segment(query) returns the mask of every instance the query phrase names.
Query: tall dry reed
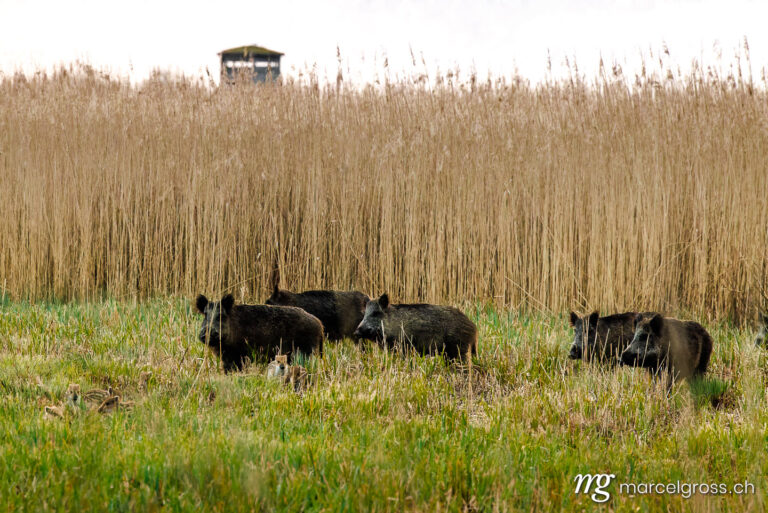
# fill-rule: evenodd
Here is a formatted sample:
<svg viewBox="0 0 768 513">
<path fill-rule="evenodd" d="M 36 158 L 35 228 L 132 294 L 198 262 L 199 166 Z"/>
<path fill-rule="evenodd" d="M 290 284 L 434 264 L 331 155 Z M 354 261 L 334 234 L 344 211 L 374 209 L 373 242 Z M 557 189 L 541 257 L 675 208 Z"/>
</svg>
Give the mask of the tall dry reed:
<svg viewBox="0 0 768 513">
<path fill-rule="evenodd" d="M 0 290 L 13 298 L 139 297 L 230 290 L 253 301 L 265 298 L 272 264 L 279 260 L 284 286 L 292 288 L 357 288 L 375 295 L 387 290 L 396 301 L 477 302 L 555 311 L 598 307 L 606 311 L 634 308 L 694 313 L 700 317 L 741 319 L 763 304 L 768 283 L 768 93 L 741 78 L 696 74 L 660 79 L 641 76 L 633 86 L 603 75 L 590 84 L 574 79 L 531 86 L 519 80 L 457 84 L 449 75 L 429 84 L 403 79 L 361 89 L 286 81 L 282 85 L 209 88 L 188 80 L 153 80 L 137 88 L 84 68 L 31 77 L 7 77 L 0 80 Z"/>
</svg>

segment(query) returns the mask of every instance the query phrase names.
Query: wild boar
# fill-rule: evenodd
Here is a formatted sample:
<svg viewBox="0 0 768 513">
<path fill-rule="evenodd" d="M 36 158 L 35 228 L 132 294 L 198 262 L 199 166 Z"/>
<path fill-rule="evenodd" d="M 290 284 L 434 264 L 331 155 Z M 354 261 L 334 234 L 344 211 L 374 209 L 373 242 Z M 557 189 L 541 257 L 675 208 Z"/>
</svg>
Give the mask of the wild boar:
<svg viewBox="0 0 768 513">
<path fill-rule="evenodd" d="M 203 294 L 196 298 L 196 308 L 204 317 L 198 339 L 210 348 L 221 360 L 226 372 L 236 369 L 242 369 L 244 359 L 264 354 L 271 359 L 277 354 L 286 354 L 290 360 L 297 351 L 309 356 L 313 351 L 322 354 L 324 335 L 322 325 L 318 319 L 302 309 L 291 307 L 256 305 L 235 305 L 234 296 L 227 294 L 218 302 L 210 302 Z"/>
<path fill-rule="evenodd" d="M 286 385 L 290 385 L 295 392 L 299 392 L 306 388 L 308 372 L 302 365 L 288 365 L 286 355 L 276 355 L 275 360 L 268 365 L 267 374 L 267 378 L 273 380 L 280 380 Z"/>
<path fill-rule="evenodd" d="M 347 337 L 354 338 L 353 334 L 357 326 L 362 320 L 369 297 L 361 292 L 349 291 L 314 290 L 297 293 L 279 289 L 279 273 L 274 273 L 273 278 L 273 293 L 265 303 L 269 305 L 291 306 L 300 308 L 315 316 L 321 321 L 327 338 L 332 341 L 337 341 Z"/>
<path fill-rule="evenodd" d="M 282 379 L 287 372 L 290 367 L 288 364 L 286 355 L 276 355 L 274 360 L 270 362 L 267 368 L 267 379 Z"/>
<path fill-rule="evenodd" d="M 712 350 L 712 339 L 705 329 L 698 323 L 665 317 L 655 312 L 639 313 L 635 319 L 635 331 L 633 340 L 621 356 L 622 365 L 643 367 L 655 374 L 663 370 L 670 376 L 669 387 L 675 379 L 689 379 L 695 376 L 702 376 L 706 371 Z"/>
<path fill-rule="evenodd" d="M 634 334 L 634 320 L 637 314 L 636 312 L 628 312 L 601 317 L 597 311 L 581 318 L 573 312 L 570 313 L 570 323 L 574 331 L 574 339 L 569 354 L 570 359 L 583 359 L 587 361 L 599 361 L 613 364 L 618 363 L 618 358 L 630 343 Z"/>
<path fill-rule="evenodd" d="M 466 358 L 470 352 L 476 355 L 477 341 L 477 329 L 473 322 L 457 309 L 452 307 L 426 304 L 390 304 L 387 293 L 379 298 L 368 302 L 364 317 L 355 331 L 356 337 L 372 340 L 382 343 L 386 342 L 389 347 L 393 347 L 396 341 L 412 347 L 420 354 L 442 354 L 448 359 Z"/>
</svg>

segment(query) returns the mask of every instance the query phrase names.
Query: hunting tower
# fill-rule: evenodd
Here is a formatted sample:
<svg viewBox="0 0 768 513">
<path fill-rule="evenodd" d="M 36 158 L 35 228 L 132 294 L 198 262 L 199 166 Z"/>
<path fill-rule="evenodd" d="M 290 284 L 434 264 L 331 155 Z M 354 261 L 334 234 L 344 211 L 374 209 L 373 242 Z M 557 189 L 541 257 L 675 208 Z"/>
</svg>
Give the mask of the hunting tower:
<svg viewBox="0 0 768 513">
<path fill-rule="evenodd" d="M 256 45 L 249 45 L 224 50 L 219 53 L 221 66 L 221 76 L 222 82 L 233 82 L 238 75 L 242 73 L 251 77 L 254 83 L 263 82 L 276 79 L 280 74 L 280 59 L 285 54 Z"/>
</svg>

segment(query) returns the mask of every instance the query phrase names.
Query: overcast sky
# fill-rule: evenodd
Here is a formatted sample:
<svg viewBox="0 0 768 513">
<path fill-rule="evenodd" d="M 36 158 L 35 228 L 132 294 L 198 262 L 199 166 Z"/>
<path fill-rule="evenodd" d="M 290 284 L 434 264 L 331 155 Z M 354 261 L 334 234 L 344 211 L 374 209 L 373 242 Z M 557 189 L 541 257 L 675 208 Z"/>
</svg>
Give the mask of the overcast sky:
<svg viewBox="0 0 768 513">
<path fill-rule="evenodd" d="M 576 57 L 580 69 L 592 76 L 601 55 L 609 62 L 616 60 L 630 73 L 640 64 L 639 53 L 658 52 L 665 41 L 673 59 L 687 70 L 693 58 L 716 64 L 716 45 L 721 49 L 723 65 L 732 63 L 745 35 L 748 39 L 755 79 L 768 64 L 768 3 L 743 0 L 722 1 L 498 0 L 411 1 L 345 0 L 330 2 L 289 0 L 268 2 L 229 0 L 217 2 L 120 0 L 38 1 L 0 0 L 0 71 L 8 73 L 20 68 L 27 71 L 80 60 L 141 80 L 154 68 L 170 69 L 198 77 L 207 67 L 218 76 L 217 52 L 228 47 L 256 43 L 285 53 L 282 72 L 293 75 L 316 63 L 321 74 L 336 78 L 336 45 L 340 48 L 347 78 L 368 81 L 387 55 L 391 71 L 411 70 L 410 48 L 427 62 L 429 70 L 459 67 L 464 73 L 476 68 L 479 74 L 509 75 L 515 70 L 535 82 L 546 74 L 547 52 L 551 53 L 554 72 L 562 71 L 565 57 Z"/>
</svg>

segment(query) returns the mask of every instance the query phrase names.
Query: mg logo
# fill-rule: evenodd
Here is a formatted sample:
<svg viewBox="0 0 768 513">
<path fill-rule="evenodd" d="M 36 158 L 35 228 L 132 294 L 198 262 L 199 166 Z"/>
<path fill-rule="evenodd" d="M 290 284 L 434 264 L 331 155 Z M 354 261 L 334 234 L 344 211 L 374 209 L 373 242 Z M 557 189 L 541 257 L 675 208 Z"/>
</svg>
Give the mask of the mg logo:
<svg viewBox="0 0 768 513">
<path fill-rule="evenodd" d="M 583 493 L 584 494 L 589 494 L 591 490 L 595 490 L 590 494 L 591 501 L 598 503 L 604 503 L 610 499 L 610 493 L 605 490 L 616 476 L 613 474 L 578 474 L 575 478 L 576 485 L 575 494 Z M 593 489 L 592 485 L 594 481 L 595 485 Z"/>
</svg>

